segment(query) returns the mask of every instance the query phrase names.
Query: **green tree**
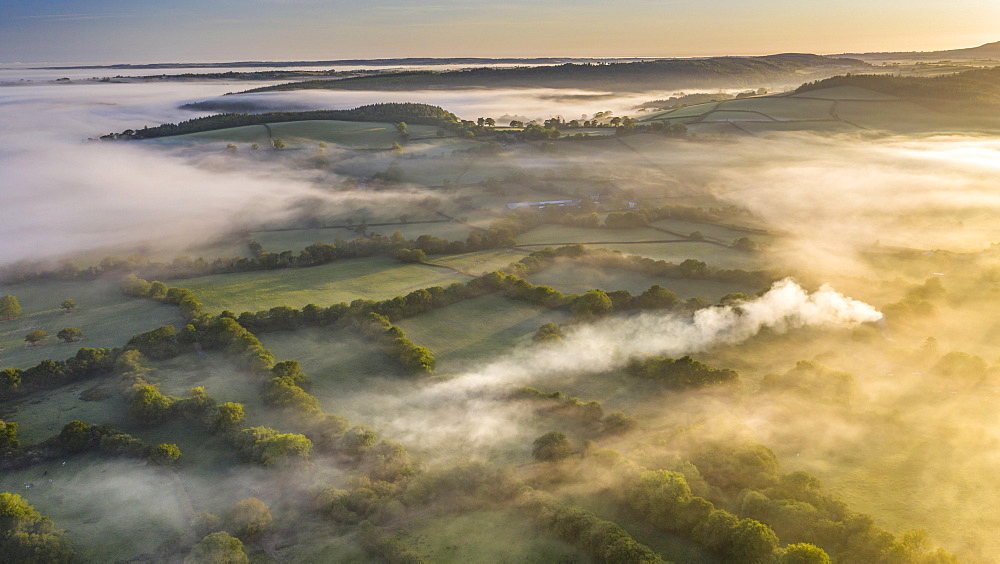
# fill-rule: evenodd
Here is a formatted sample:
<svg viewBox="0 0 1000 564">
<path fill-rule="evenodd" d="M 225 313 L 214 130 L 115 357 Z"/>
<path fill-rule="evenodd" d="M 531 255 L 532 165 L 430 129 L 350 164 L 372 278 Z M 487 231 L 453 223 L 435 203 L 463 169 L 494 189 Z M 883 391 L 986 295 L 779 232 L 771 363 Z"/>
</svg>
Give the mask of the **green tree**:
<svg viewBox="0 0 1000 564">
<path fill-rule="evenodd" d="M 175 462 L 181 457 L 181 452 L 179 448 L 176 444 L 169 444 L 163 443 L 151 448 L 149 454 L 150 461 L 156 464 L 165 465 L 173 464 Z"/>
<path fill-rule="evenodd" d="M 6 295 L 0 298 L 0 319 L 8 320 L 13 319 L 20 315 L 22 311 L 22 309 L 16 297 L 12 295 Z"/>
<path fill-rule="evenodd" d="M 151 385 L 145 385 L 137 388 L 132 394 L 128 401 L 127 410 L 130 419 L 136 423 L 143 425 L 155 425 L 163 422 L 169 414 L 174 399 L 161 393 Z"/>
<path fill-rule="evenodd" d="M 638 421 L 634 418 L 620 411 L 616 411 L 604 417 L 601 421 L 603 432 L 609 434 L 623 434 L 638 428 Z"/>
<path fill-rule="evenodd" d="M 935 365 L 932 369 L 933 372 L 947 378 L 975 382 L 980 380 L 985 377 L 989 365 L 980 357 L 959 351 L 953 351 L 944 355 Z"/>
<path fill-rule="evenodd" d="M 255 143 L 254 143 L 250 145 L 251 150 L 259 150 L 259 144 Z"/>
<path fill-rule="evenodd" d="M 831 560 L 827 553 L 822 549 L 812 544 L 806 543 L 800 543 L 796 544 L 788 545 L 778 559 L 778 564 L 830 564 Z"/>
<path fill-rule="evenodd" d="M 8 493 L 0 493 L 0 559 L 4 562 L 32 564 L 60 564 L 74 562 L 75 555 L 69 542 L 65 539 L 61 530 L 56 530 L 51 520 L 38 512 L 19 495 Z"/>
<path fill-rule="evenodd" d="M 75 311 L 77 304 L 75 300 L 69 299 L 65 299 L 61 304 L 61 308 L 65 310 L 65 313 L 71 313 Z"/>
<path fill-rule="evenodd" d="M 770 527 L 753 519 L 742 519 L 733 532 L 732 543 L 729 553 L 737 561 L 752 564 L 771 562 L 778 543 L 778 538 Z"/>
<path fill-rule="evenodd" d="M 226 515 L 225 520 L 225 529 L 237 537 L 245 540 L 258 537 L 268 528 L 272 521 L 272 516 L 268 506 L 258 498 L 246 498 L 236 503 Z"/>
<path fill-rule="evenodd" d="M 61 330 L 57 333 L 57 337 L 62 341 L 67 343 L 74 342 L 79 342 L 83 337 L 83 331 L 77 328 L 72 327 L 68 327 Z"/>
<path fill-rule="evenodd" d="M 559 325 L 552 323 L 546 323 L 539 328 L 533 336 L 532 338 L 534 343 L 553 343 L 562 341 L 563 336 Z"/>
<path fill-rule="evenodd" d="M 533 443 L 532 455 L 536 460 L 545 461 L 556 461 L 561 460 L 569 456 L 572 452 L 572 447 L 566 435 L 557 431 L 551 431 L 536 438 Z"/>
<path fill-rule="evenodd" d="M 600 290 L 591 290 L 576 298 L 570 305 L 570 310 L 575 316 L 586 318 L 591 318 L 608 313 L 612 310 L 612 302 L 610 297 L 604 292 Z"/>
<path fill-rule="evenodd" d="M 653 285 L 639 296 L 634 299 L 634 306 L 643 309 L 669 309 L 675 306 L 677 302 L 677 297 L 673 292 L 658 285 Z"/>
<path fill-rule="evenodd" d="M 66 451 L 72 453 L 81 452 L 90 448 L 92 439 L 91 426 L 81 421 L 73 421 L 65 425 L 58 436 L 57 443 Z"/>
<path fill-rule="evenodd" d="M 30 346 L 34 346 L 39 344 L 47 338 L 47 332 L 43 330 L 35 330 L 30 332 L 25 336 L 25 340 Z"/>
<path fill-rule="evenodd" d="M 249 564 L 249 559 L 243 549 L 243 544 L 238 538 L 234 538 L 225 532 L 216 532 L 206 536 L 195 546 L 184 560 L 184 564 Z"/>
<path fill-rule="evenodd" d="M 226 146 L 226 151 L 229 153 L 235 153 L 239 150 L 238 149 L 236 145 L 229 142 Z"/>
<path fill-rule="evenodd" d="M 13 422 L 6 422 L 0 419 L 0 455 L 19 448 L 20 444 L 17 434 L 18 424 Z"/>
<path fill-rule="evenodd" d="M 395 258 L 401 262 L 412 263 L 421 263 L 425 261 L 426 257 L 426 253 L 420 249 L 398 249 L 395 253 Z"/>
<path fill-rule="evenodd" d="M 370 427 L 358 425 L 348 430 L 341 439 L 341 447 L 346 453 L 356 456 L 362 454 L 376 444 L 377 440 L 377 435 Z"/>
<path fill-rule="evenodd" d="M 286 148 L 286 145 L 282 139 L 276 138 L 271 141 L 271 143 L 272 147 L 277 150 L 281 150 Z"/>
<path fill-rule="evenodd" d="M 215 410 L 211 413 L 209 425 L 213 432 L 222 431 L 229 431 L 235 429 L 245 418 L 245 412 L 243 404 L 232 402 L 228 402 L 216 406 Z"/>
</svg>

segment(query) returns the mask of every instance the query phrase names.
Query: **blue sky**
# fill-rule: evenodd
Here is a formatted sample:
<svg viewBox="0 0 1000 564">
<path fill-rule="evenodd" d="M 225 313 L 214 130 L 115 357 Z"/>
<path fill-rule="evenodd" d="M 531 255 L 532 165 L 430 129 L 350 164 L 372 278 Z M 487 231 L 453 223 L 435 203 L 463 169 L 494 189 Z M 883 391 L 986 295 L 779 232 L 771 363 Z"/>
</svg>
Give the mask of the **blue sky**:
<svg viewBox="0 0 1000 564">
<path fill-rule="evenodd" d="M 893 50 L 929 50 L 965 47 L 1000 40 L 1000 2 L 993 0 L 954 0 L 944 5 L 938 0 L 847 0 L 822 2 L 813 0 L 619 0 L 615 2 L 588 0 L 513 0 L 491 3 L 462 0 L 405 1 L 397 0 L 350 1 L 338 0 L 167 0 L 0 0 L 0 62 L 125 62 L 322 59 L 429 56 L 679 56 Z"/>
</svg>

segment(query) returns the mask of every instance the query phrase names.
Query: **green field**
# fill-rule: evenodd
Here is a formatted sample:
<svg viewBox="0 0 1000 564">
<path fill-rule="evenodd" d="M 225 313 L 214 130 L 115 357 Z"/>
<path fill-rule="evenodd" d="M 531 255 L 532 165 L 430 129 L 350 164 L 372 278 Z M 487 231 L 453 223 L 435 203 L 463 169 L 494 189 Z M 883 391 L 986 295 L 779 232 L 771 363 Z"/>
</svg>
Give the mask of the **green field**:
<svg viewBox="0 0 1000 564">
<path fill-rule="evenodd" d="M 688 132 L 696 136 L 706 136 L 710 137 L 721 136 L 745 136 L 747 133 L 745 129 L 741 129 L 742 125 L 738 126 L 732 122 L 725 121 L 719 122 L 703 122 L 693 123 L 688 125 Z M 760 124 L 763 127 L 767 127 L 769 122 L 761 121 L 752 123 Z"/>
<path fill-rule="evenodd" d="M 152 301 L 130 298 L 121 293 L 116 282 L 104 281 L 78 282 L 46 281 L 0 286 L 0 295 L 14 295 L 22 307 L 22 313 L 16 320 L 0 321 L 0 367 L 28 368 L 45 359 L 63 360 L 72 356 L 82 347 L 98 348 L 123 346 L 135 334 L 165 325 L 183 323 L 175 306 L 162 305 Z M 65 327 L 75 327 L 83 330 L 84 338 L 79 343 L 61 344 L 55 335 Z M 28 332 L 39 329 L 48 332 L 48 338 L 39 346 L 27 347 L 23 338 Z M 59 306 L 67 298 L 78 302 L 75 313 L 66 314 Z"/>
<path fill-rule="evenodd" d="M 411 223 L 369 227 L 369 231 L 385 236 L 391 236 L 398 230 L 406 240 L 414 240 L 425 234 L 451 241 L 466 241 L 472 228 L 467 225 L 454 221 L 439 223 Z"/>
<path fill-rule="evenodd" d="M 257 311 L 278 306 L 289 306 L 299 308 L 311 303 L 324 306 L 361 299 L 382 300 L 405 294 L 417 289 L 438 285 L 445 286 L 453 282 L 465 282 L 469 278 L 444 269 L 420 264 L 405 264 L 387 256 L 374 258 L 343 260 L 315 267 L 214 275 L 177 281 L 172 284 L 191 289 L 208 311 L 217 313 L 226 310 L 234 312 Z"/>
<path fill-rule="evenodd" d="M 729 228 L 719 225 L 686 221 L 674 219 L 664 219 L 651 222 L 650 225 L 665 230 L 686 235 L 696 232 L 700 232 L 705 239 L 729 245 L 739 238 L 747 237 L 759 243 L 772 240 L 772 236 Z"/>
<path fill-rule="evenodd" d="M 276 253 L 290 250 L 297 254 L 306 247 L 314 243 L 321 242 L 333 245 L 336 239 L 351 240 L 361 237 L 355 231 L 344 228 L 317 228 L 315 229 L 293 229 L 278 231 L 262 231 L 254 232 L 250 235 L 254 240 L 260 243 L 264 251 Z"/>
<path fill-rule="evenodd" d="M 677 239 L 678 237 L 649 228 L 616 229 L 582 228 L 559 225 L 547 224 L 536 228 L 517 236 L 516 240 L 519 245 L 546 245 L 557 246 L 574 243 L 595 242 L 659 241 Z"/>
<path fill-rule="evenodd" d="M 527 255 L 521 250 L 505 250 L 489 250 L 459 255 L 454 255 L 439 257 L 429 257 L 428 262 L 447 266 L 472 275 L 481 275 L 485 273 L 503 269 L 512 263 L 517 261 Z"/>
<path fill-rule="evenodd" d="M 718 106 L 716 110 L 743 110 L 759 112 L 778 120 L 803 120 L 832 119 L 830 111 L 834 103 L 824 100 L 798 99 L 787 97 L 756 97 L 733 100 L 724 102 Z M 709 116 L 717 115 L 714 113 Z"/>
<path fill-rule="evenodd" d="M 898 98 L 893 96 L 877 92 L 854 86 L 839 86 L 806 92 L 799 94 L 792 94 L 791 97 L 800 98 L 817 98 L 829 100 L 898 100 Z"/>
<path fill-rule="evenodd" d="M 261 244 L 265 251 L 276 253 L 289 250 L 297 253 L 309 245 L 319 242 L 333 244 L 336 239 L 348 241 L 361 237 L 356 231 L 345 227 L 336 227 L 332 228 L 314 228 L 292 229 L 277 231 L 259 231 L 251 233 L 252 238 Z M 459 222 L 440 221 L 430 214 L 427 218 L 434 223 L 394 223 L 390 225 L 376 225 L 367 227 L 366 232 L 388 237 L 399 231 L 406 240 L 416 240 L 420 235 L 426 234 L 450 241 L 465 241 L 472 228 Z M 395 218 L 378 218 L 392 220 L 399 221 Z"/>
<path fill-rule="evenodd" d="M 591 562 L 588 556 L 571 545 L 547 535 L 516 510 L 480 510 L 465 513 L 418 520 L 408 527 L 408 535 L 402 539 L 411 549 L 429 562 L 462 564 L 469 563 L 491 564 L 498 562 L 518 563 Z"/>
<path fill-rule="evenodd" d="M 459 372 L 474 362 L 492 359 L 510 349 L 530 342 L 530 336 L 543 324 L 549 322 L 560 323 L 568 318 L 568 312 L 552 310 L 509 299 L 498 295 L 488 295 L 423 314 L 415 318 L 403 320 L 397 323 L 412 341 L 431 350 L 437 359 L 439 372 L 446 373 Z"/>
<path fill-rule="evenodd" d="M 174 144 L 192 141 L 214 141 L 250 144 L 256 143 L 263 148 L 267 147 L 271 138 L 281 138 L 289 148 L 314 147 L 320 142 L 351 148 L 391 148 L 393 141 L 402 141 L 394 124 L 371 122 L 360 122 L 329 120 L 309 120 L 268 124 L 271 134 L 269 138 L 267 127 L 263 125 L 246 126 L 174 136 L 153 141 L 155 143 Z M 437 128 L 431 126 L 413 125 L 408 127 L 412 137 L 435 137 Z"/>
<path fill-rule="evenodd" d="M 711 112 L 706 114 L 703 119 L 703 123 L 724 122 L 773 122 L 778 120 L 760 111 L 746 110 L 740 111 L 723 109 Z"/>
<path fill-rule="evenodd" d="M 630 244 L 617 243 L 594 245 L 585 245 L 590 248 L 598 248 L 621 252 L 627 254 L 632 254 L 670 262 L 679 263 L 687 259 L 696 259 L 715 267 L 731 269 L 757 270 L 767 268 L 766 259 L 759 254 L 752 254 L 704 242 L 677 242 L 675 243 L 652 243 Z"/>
<path fill-rule="evenodd" d="M 386 123 L 321 120 L 287 122 L 270 124 L 272 136 L 283 140 L 290 146 L 309 146 L 321 142 L 352 148 L 390 148 L 393 142 L 401 142 L 401 137 L 394 124 Z M 438 128 L 433 126 L 411 125 L 409 129 L 411 137 L 433 137 Z"/>
<path fill-rule="evenodd" d="M 636 295 L 654 285 L 660 285 L 674 292 L 682 299 L 697 297 L 714 302 L 726 294 L 736 292 L 754 292 L 760 288 L 750 288 L 740 284 L 700 280 L 670 279 L 647 275 L 642 273 L 619 270 L 611 270 L 574 263 L 562 263 L 528 276 L 528 280 L 537 285 L 547 285 L 564 293 L 582 293 L 595 288 L 609 292 L 624 289 Z"/>
<path fill-rule="evenodd" d="M 298 361 L 310 379 L 309 392 L 318 398 L 324 410 L 343 416 L 363 425 L 372 415 L 372 405 L 354 400 L 356 396 L 371 392 L 395 391 L 410 386 L 413 378 L 405 374 L 401 367 L 372 342 L 360 336 L 350 329 L 341 330 L 316 328 L 289 332 L 273 332 L 259 335 L 263 344 L 273 352 L 278 360 L 294 359 Z"/>
<path fill-rule="evenodd" d="M 106 377 L 77 383 L 6 402 L 0 412 L 0 419 L 16 422 L 20 425 L 18 432 L 23 439 L 29 442 L 39 442 L 59 433 L 63 426 L 71 421 L 78 420 L 93 424 L 108 424 L 121 429 L 126 425 L 126 402 L 115 389 L 115 377 Z M 81 399 L 81 393 L 90 400 Z"/>
<path fill-rule="evenodd" d="M 715 109 L 719 104 L 719 102 L 711 102 L 704 104 L 698 104 L 674 110 L 668 110 L 647 115 L 639 118 L 639 121 L 657 121 L 666 118 L 676 118 L 697 117 L 703 115 L 708 112 Z"/>
<path fill-rule="evenodd" d="M 696 121 L 687 121 L 690 132 L 703 135 L 741 135 L 783 131 L 820 131 L 824 132 L 855 131 L 859 128 L 908 132 L 932 130 L 963 130 L 985 125 L 967 118 L 935 112 L 908 101 L 853 86 L 830 88 L 791 95 L 754 97 L 695 105 L 673 111 L 660 112 L 642 117 L 641 121 L 672 121 L 678 118 L 698 117 Z"/>
</svg>

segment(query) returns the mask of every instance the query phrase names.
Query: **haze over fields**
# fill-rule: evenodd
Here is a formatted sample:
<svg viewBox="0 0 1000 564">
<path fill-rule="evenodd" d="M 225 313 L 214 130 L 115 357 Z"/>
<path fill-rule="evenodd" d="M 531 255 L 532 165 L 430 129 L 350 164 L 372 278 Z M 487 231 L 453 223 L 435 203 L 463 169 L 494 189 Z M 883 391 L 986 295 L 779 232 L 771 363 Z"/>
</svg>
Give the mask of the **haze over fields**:
<svg viewBox="0 0 1000 564">
<path fill-rule="evenodd" d="M 1000 8 L 981 2 L 950 4 L 872 2 L 814 6 L 738 2 L 508 3 L 504 5 L 288 2 L 197 6 L 183 1 L 155 8 L 113 1 L 0 6 L 0 359 L 0 549 L 3 562 L 481 562 L 906 563 L 999 562 L 996 467 L 1000 454 L 1000 222 L 1000 57 L 993 28 Z"/>
</svg>

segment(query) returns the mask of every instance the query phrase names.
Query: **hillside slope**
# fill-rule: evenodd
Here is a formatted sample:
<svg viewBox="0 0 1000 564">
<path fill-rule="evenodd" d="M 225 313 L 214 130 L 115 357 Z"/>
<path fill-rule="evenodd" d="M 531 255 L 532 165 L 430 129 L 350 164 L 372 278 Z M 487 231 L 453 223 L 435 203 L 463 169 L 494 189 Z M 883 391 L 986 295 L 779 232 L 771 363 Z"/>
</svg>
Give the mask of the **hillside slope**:
<svg viewBox="0 0 1000 564">
<path fill-rule="evenodd" d="M 707 87 L 743 87 L 790 79 L 800 83 L 803 78 L 816 78 L 844 72 L 846 68 L 853 70 L 867 69 L 868 65 L 859 61 L 835 59 L 809 54 L 780 54 L 761 57 L 726 57 L 603 64 L 567 64 L 551 67 L 489 68 L 445 72 L 429 71 L 410 71 L 373 76 L 299 82 L 253 89 L 246 92 L 259 92 L 306 89 L 397 90 L 488 87 L 495 88 L 513 87 L 586 88 L 625 91 L 642 91 L 652 89 L 667 89 L 695 83 Z"/>
</svg>

